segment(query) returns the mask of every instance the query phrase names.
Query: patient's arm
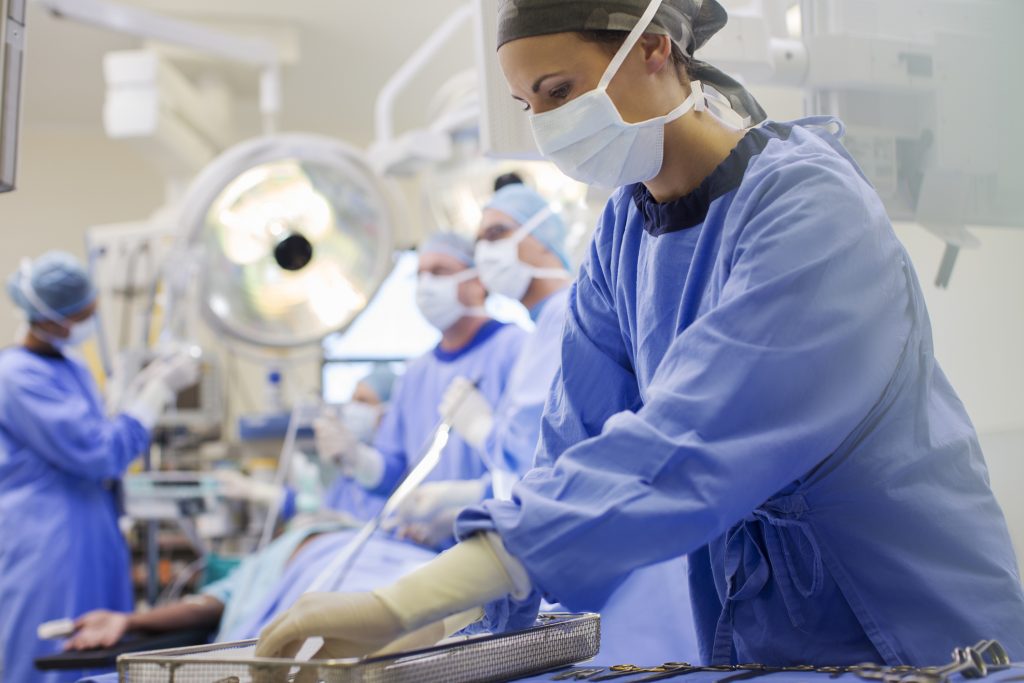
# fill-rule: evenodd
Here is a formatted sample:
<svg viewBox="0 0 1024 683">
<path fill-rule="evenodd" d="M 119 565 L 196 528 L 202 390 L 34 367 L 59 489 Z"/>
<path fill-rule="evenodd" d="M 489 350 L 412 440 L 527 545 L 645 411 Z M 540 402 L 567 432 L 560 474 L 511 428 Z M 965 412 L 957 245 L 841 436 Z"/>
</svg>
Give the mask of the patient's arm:
<svg viewBox="0 0 1024 683">
<path fill-rule="evenodd" d="M 194 596 L 184 600 L 156 607 L 145 612 L 127 613 L 96 610 L 81 616 L 75 622 L 76 632 L 65 644 L 65 650 L 84 650 L 109 647 L 117 643 L 129 631 L 166 632 L 170 631 L 216 627 L 224 610 L 224 604 L 210 596 Z"/>
</svg>

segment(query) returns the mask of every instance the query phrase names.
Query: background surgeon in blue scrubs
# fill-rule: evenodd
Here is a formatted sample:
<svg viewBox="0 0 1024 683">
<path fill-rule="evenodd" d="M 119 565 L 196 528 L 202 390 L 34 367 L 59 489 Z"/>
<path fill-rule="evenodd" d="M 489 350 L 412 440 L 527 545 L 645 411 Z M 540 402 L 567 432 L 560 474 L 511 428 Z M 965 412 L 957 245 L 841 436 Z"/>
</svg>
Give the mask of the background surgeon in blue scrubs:
<svg viewBox="0 0 1024 683">
<path fill-rule="evenodd" d="M 1024 593 L 1003 514 L 993 496 L 974 427 L 934 357 L 930 323 L 916 275 L 878 196 L 838 140 L 839 122 L 825 118 L 774 123 L 733 79 L 694 58 L 694 51 L 726 23 L 725 11 L 712 0 L 499 0 L 498 56 L 513 96 L 524 103 L 541 152 L 578 181 L 621 188 L 610 198 L 570 297 L 558 378 L 546 407 L 538 460 L 552 463 L 529 471 L 508 501 L 488 501 L 459 516 L 460 544 L 391 586 L 368 593 L 311 595 L 263 631 L 258 654 L 292 653 L 306 635 L 326 635 L 324 654 L 367 652 L 408 630 L 486 603 L 487 625 L 498 628 L 528 624 L 541 594 L 575 609 L 598 608 L 633 570 L 682 554 L 689 556 L 691 598 L 704 662 L 938 664 L 956 647 L 998 638 L 1016 660 L 1024 659 Z M 743 115 L 761 124 L 743 130 Z"/>
<path fill-rule="evenodd" d="M 459 376 L 477 379 L 481 397 L 495 406 L 506 389 L 509 375 L 527 334 L 521 328 L 492 319 L 484 309 L 486 292 L 478 277 L 473 258 L 473 242 L 452 233 L 439 233 L 429 238 L 419 249 L 417 304 L 425 319 L 442 333 L 439 345 L 411 362 L 395 386 L 389 404 L 371 445 L 344 449 L 337 455 L 343 471 L 349 472 L 356 483 L 375 495 L 380 505 L 415 462 L 440 419 L 441 400 L 447 387 Z M 483 459 L 464 439 L 454 433 L 443 451 L 442 458 L 423 488 L 432 495 L 419 497 L 418 511 L 404 516 L 404 523 L 397 528 L 399 534 L 431 548 L 445 547 L 453 542 L 454 511 L 481 500 L 490 480 Z M 336 423 L 333 438 L 337 443 L 351 441 L 340 433 L 346 431 L 344 424 Z M 461 506 L 440 505 L 438 501 L 450 502 L 455 499 L 464 501 Z M 448 515 L 447 522 L 438 522 L 437 515 Z"/>
<path fill-rule="evenodd" d="M 68 253 L 48 252 L 33 262 L 26 261 L 7 281 L 8 294 L 26 317 L 27 327 L 21 344 L 0 352 L 0 616 L 0 669 L 4 683 L 76 681 L 82 672 L 36 672 L 33 659 L 61 650 L 59 642 L 38 640 L 35 629 L 43 622 L 75 616 L 94 609 L 132 610 L 128 547 L 118 527 L 117 482 L 131 461 L 149 447 L 150 430 L 176 392 L 198 381 L 198 362 L 183 351 L 154 362 L 145 371 L 145 381 L 136 382 L 122 413 L 108 418 L 91 375 L 69 352 L 92 336 L 95 330 L 96 291 L 82 265 Z"/>
</svg>

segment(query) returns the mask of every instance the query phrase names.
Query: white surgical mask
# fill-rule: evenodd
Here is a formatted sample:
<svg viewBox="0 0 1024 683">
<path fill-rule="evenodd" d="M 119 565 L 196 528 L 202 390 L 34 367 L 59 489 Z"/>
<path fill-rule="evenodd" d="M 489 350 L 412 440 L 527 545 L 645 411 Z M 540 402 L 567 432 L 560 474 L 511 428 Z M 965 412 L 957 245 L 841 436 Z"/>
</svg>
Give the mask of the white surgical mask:
<svg viewBox="0 0 1024 683">
<path fill-rule="evenodd" d="M 360 441 L 367 444 L 372 442 L 381 413 L 380 407 L 357 401 L 351 401 L 343 407 L 341 419 L 346 428 Z"/>
<path fill-rule="evenodd" d="M 475 249 L 475 257 L 481 280 L 488 291 L 521 301 L 525 295 L 533 279 L 557 278 L 568 279 L 569 275 L 564 269 L 534 267 L 521 261 L 518 255 L 519 243 L 553 213 L 550 208 L 545 208 L 535 214 L 508 237 L 499 240 L 478 242 Z"/>
<path fill-rule="evenodd" d="M 96 320 L 94 317 L 90 316 L 89 318 L 81 322 L 76 323 L 71 326 L 68 337 L 63 339 L 55 338 L 49 342 L 59 349 L 79 347 L 92 338 L 97 333 Z"/>
<path fill-rule="evenodd" d="M 567 175 L 583 183 L 608 188 L 614 188 L 652 179 L 660 172 L 663 162 L 665 125 L 679 118 L 691 110 L 704 111 L 705 103 L 700 81 L 692 81 L 692 93 L 680 104 L 665 115 L 636 123 L 626 123 L 607 92 L 608 85 L 661 6 L 663 0 L 653 0 L 609 64 L 596 88 L 551 111 L 531 115 L 530 122 L 539 151 Z"/>
<path fill-rule="evenodd" d="M 418 278 L 416 297 L 417 306 L 424 317 L 429 323 L 442 332 L 450 328 L 462 317 L 468 315 L 487 315 L 482 307 L 466 307 L 458 300 L 458 290 L 461 283 L 477 276 L 476 269 L 470 269 L 450 276 L 438 276 L 428 273 L 421 273 Z"/>
</svg>

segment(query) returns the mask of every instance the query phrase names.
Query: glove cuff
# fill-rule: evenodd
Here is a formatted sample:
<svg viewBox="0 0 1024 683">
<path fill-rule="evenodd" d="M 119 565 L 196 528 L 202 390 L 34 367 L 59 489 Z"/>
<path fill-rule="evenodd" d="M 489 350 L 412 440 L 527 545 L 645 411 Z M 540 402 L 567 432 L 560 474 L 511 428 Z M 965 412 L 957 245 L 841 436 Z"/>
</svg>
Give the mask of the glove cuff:
<svg viewBox="0 0 1024 683">
<path fill-rule="evenodd" d="M 528 578 L 523 586 L 519 586 L 513 578 L 514 573 L 521 581 L 526 575 L 520 564 L 502 549 L 502 553 L 513 566 L 512 573 L 507 569 L 488 536 L 492 533 L 475 535 L 442 554 L 434 560 L 391 585 L 373 592 L 401 622 L 404 629 L 411 630 L 466 610 L 483 605 L 508 594 L 525 597 L 529 592 Z M 502 543 L 495 535 L 497 545 Z"/>
</svg>

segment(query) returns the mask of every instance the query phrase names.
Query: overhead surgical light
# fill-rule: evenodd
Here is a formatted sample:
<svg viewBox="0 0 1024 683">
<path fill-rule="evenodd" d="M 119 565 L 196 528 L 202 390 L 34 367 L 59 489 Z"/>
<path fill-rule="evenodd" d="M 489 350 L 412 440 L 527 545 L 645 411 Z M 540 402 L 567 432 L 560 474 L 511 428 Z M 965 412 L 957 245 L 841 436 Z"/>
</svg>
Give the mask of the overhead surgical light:
<svg viewBox="0 0 1024 683">
<path fill-rule="evenodd" d="M 366 307 L 392 266 L 394 220 L 388 192 L 356 150 L 336 140 L 312 135 L 289 134 L 257 139 L 234 147 L 210 164 L 193 182 L 182 203 L 181 223 L 190 253 L 199 255 L 198 288 L 203 315 L 216 330 L 235 339 L 259 346 L 294 347 L 318 343 L 326 334 L 343 329 Z"/>
</svg>

